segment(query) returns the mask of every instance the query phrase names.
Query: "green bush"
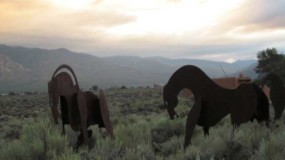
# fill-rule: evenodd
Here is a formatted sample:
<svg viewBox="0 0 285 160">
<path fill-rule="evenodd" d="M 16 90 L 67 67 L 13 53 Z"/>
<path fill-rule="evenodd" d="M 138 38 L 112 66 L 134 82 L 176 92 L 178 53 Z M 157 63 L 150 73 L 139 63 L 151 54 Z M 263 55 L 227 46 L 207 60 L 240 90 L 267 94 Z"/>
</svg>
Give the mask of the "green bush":
<svg viewBox="0 0 285 160">
<path fill-rule="evenodd" d="M 59 128 L 51 124 L 51 122 L 47 119 L 42 119 L 38 118 L 33 122 L 29 124 L 25 124 L 22 129 L 20 138 L 16 140 L 10 142 L 6 142 L 5 147 L 2 147 L 0 151 L 0 159 L 23 160 L 30 159 L 28 160 L 49 159 L 75 159 L 73 160 L 79 159 L 79 156 L 73 153 L 71 148 L 68 144 L 68 139 L 64 136 L 61 135 Z"/>
</svg>

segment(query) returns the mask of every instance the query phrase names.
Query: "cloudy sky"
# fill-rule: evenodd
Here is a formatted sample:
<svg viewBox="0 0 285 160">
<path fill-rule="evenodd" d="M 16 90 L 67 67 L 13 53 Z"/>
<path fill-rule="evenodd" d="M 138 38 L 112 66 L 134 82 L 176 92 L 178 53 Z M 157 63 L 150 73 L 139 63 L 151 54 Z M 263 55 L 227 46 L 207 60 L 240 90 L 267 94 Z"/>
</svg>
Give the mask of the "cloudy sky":
<svg viewBox="0 0 285 160">
<path fill-rule="evenodd" d="M 28 47 L 51 48 L 67 48 L 73 51 L 88 53 L 99 56 L 124 55 L 129 55 L 145 57 L 150 56 L 161 56 L 173 58 L 189 58 L 225 61 L 231 61 L 239 59 L 255 59 L 257 52 L 268 47 L 275 47 L 281 52 L 285 52 L 285 0 L 140 0 L 142 1 L 134 0 L 0 0 L 0 43 L 11 45 L 19 45 Z"/>
</svg>

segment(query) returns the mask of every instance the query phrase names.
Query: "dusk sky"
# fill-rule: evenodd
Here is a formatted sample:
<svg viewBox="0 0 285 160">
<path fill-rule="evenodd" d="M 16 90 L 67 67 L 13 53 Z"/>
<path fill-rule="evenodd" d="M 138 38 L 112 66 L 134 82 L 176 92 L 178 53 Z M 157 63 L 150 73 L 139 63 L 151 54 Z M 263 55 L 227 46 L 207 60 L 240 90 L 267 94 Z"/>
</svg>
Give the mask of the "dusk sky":
<svg viewBox="0 0 285 160">
<path fill-rule="evenodd" d="M 160 56 L 172 58 L 181 58 L 202 59 L 231 62 L 240 59 L 255 59 L 258 51 L 271 47 L 275 47 L 279 52 L 285 52 L 285 0 L 140 0 L 27 0 L 0 0 L 0 43 L 10 45 L 18 45 L 28 47 L 34 47 L 51 49 L 60 48 L 67 48 L 73 51 L 87 53 L 98 56 L 126 55 L 143 57 L 154 56 Z"/>
</svg>

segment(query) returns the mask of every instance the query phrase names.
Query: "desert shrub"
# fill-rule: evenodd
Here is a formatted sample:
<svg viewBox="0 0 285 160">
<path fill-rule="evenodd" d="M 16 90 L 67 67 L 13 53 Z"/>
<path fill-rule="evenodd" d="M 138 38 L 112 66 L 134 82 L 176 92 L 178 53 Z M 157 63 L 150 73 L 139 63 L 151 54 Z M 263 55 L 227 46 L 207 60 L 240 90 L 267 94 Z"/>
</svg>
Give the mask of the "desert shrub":
<svg viewBox="0 0 285 160">
<path fill-rule="evenodd" d="M 90 89 L 90 90 L 97 91 L 98 90 L 98 86 L 97 85 L 93 85 Z"/>
<path fill-rule="evenodd" d="M 26 122 L 30 122 L 30 120 L 26 118 L 25 120 L 21 120 L 18 118 L 13 116 L 9 116 L 5 115 L 6 119 L 5 117 L 6 120 L 4 120 L 3 125 L 1 128 L 0 133 L 0 138 L 2 138 L 8 141 L 15 140 L 15 139 L 19 139 L 21 132 L 20 134 L 23 124 Z"/>
<path fill-rule="evenodd" d="M 148 144 L 141 144 L 136 147 L 134 148 L 127 148 L 125 154 L 123 158 L 122 156 L 122 159 L 129 160 L 137 159 L 148 160 L 156 160 L 155 154 L 154 153 L 151 149 Z"/>
<path fill-rule="evenodd" d="M 260 124 L 255 121 L 254 123 L 249 122 L 241 125 L 239 128 L 235 129 L 234 136 L 234 140 L 241 143 L 246 147 L 254 150 L 258 149 L 259 144 L 263 138 L 269 137 L 270 131 L 270 129 L 265 126 L 267 125 L 260 123 L 262 124 Z"/>
<path fill-rule="evenodd" d="M 189 146 L 188 146 L 184 153 L 180 153 L 181 155 L 179 159 L 194 160 L 195 160 L 198 155 L 200 159 L 200 153 L 201 155 L 199 148 L 197 146 L 191 145 Z"/>
<path fill-rule="evenodd" d="M 265 124 L 261 123 L 253 122 L 255 123 L 250 122 L 243 124 L 237 128 L 233 132 L 233 127 L 227 123 L 227 118 L 221 122 L 226 124 L 222 125 L 218 125 L 210 128 L 210 136 L 204 136 L 202 132 L 201 127 L 196 127 L 190 145 L 186 150 L 184 155 L 184 159 L 196 159 L 198 154 L 201 159 L 231 159 L 235 160 L 242 159 L 280 159 L 280 157 L 284 156 L 284 151 L 283 149 L 285 146 L 282 142 L 281 137 L 284 137 L 285 131 L 282 136 L 282 133 L 284 125 L 282 124 L 278 124 L 278 127 L 274 127 L 268 128 Z"/>
<path fill-rule="evenodd" d="M 168 140 L 163 143 L 157 144 L 156 145 L 157 153 L 162 155 L 163 157 L 167 157 L 173 154 L 176 154 L 177 151 L 182 149 L 183 151 L 183 143 L 184 139 L 185 138 L 181 137 L 174 136 L 172 137 Z"/>
<path fill-rule="evenodd" d="M 251 159 L 255 159 L 264 160 L 270 159 L 275 160 L 280 159 L 284 159 L 285 155 L 285 149 L 284 136 L 285 138 L 284 122 L 280 121 L 277 121 L 276 124 L 273 124 L 270 129 L 272 129 L 271 130 L 268 136 L 261 139 L 260 144 L 259 142 L 259 147 L 254 153 Z"/>
<path fill-rule="evenodd" d="M 93 136 L 95 139 L 95 145 L 93 149 L 91 149 L 89 153 L 85 155 L 83 159 L 123 159 L 133 159 L 133 157 L 144 159 L 151 159 L 155 156 L 149 144 L 150 142 L 149 137 L 149 129 L 150 131 L 149 123 L 142 117 L 135 115 L 131 115 L 119 120 L 118 124 L 114 127 L 114 133 L 116 137 L 115 139 L 111 139 L 108 137 L 104 138 L 99 132 L 98 128 L 93 128 Z"/>
<path fill-rule="evenodd" d="M 149 125 L 146 121 L 137 119 L 137 122 L 132 124 L 133 125 L 117 125 L 116 130 L 116 138 L 118 138 L 124 146 L 129 146 L 131 147 L 137 144 L 143 143 L 144 142 L 148 142 L 150 138 L 149 135 L 150 129 Z"/>
<path fill-rule="evenodd" d="M 285 147 L 283 142 L 279 139 L 278 138 L 278 134 L 277 136 L 272 134 L 269 139 L 267 141 L 263 139 L 260 144 L 260 146 L 258 150 L 255 154 L 252 159 L 256 159 L 265 160 L 269 159 L 276 160 L 284 158 L 285 154 L 284 151 L 284 147 Z M 284 139 L 284 135 L 283 133 L 283 137 Z"/>
<path fill-rule="evenodd" d="M 191 109 L 192 105 L 192 103 L 187 104 L 189 103 L 180 102 L 179 103 L 176 108 L 176 111 L 177 113 L 181 118 L 186 117 L 187 117 L 188 114 Z"/>
<path fill-rule="evenodd" d="M 193 159 L 197 157 L 198 154 L 201 159 L 209 159 L 213 158 L 218 159 L 222 159 L 228 148 L 227 144 L 227 140 L 229 140 L 228 129 L 227 129 L 223 127 L 214 127 L 210 129 L 210 133 L 208 136 L 204 136 L 204 134 L 201 127 L 196 127 L 192 138 L 192 144 L 185 150 L 187 150 L 185 155 L 186 159 Z"/>
<path fill-rule="evenodd" d="M 0 159 L 9 159 L 13 160 L 24 159 L 22 160 L 29 159 L 79 159 L 79 156 L 74 154 L 71 149 L 68 145 L 68 141 L 66 137 L 61 135 L 58 127 L 52 125 L 48 119 L 38 119 L 33 122 L 29 124 L 25 124 L 22 129 L 20 138 L 12 141 L 4 145 L 6 146 L 1 148 L 0 153 Z"/>
<path fill-rule="evenodd" d="M 124 85 L 120 87 L 122 88 L 120 89 L 126 89 L 128 88 Z"/>
<path fill-rule="evenodd" d="M 100 133 L 97 126 L 91 126 L 93 133 L 89 146 L 82 145 L 77 154 L 72 152 L 71 145 L 76 142 L 78 133 L 76 133 L 66 124 L 66 136 L 61 135 L 61 126 L 54 126 L 52 121 L 42 115 L 34 121 L 33 115 L 39 115 L 43 112 L 50 113 L 50 109 L 48 105 L 47 95 L 42 95 L 6 96 L 0 97 L 0 107 L 1 111 L 0 120 L 0 159 L 71 159 L 80 159 L 84 160 L 97 159 L 107 160 L 110 159 L 155 159 L 159 160 L 166 159 L 188 160 L 221 159 L 229 160 L 242 159 L 284 159 L 284 126 L 285 118 L 283 117 L 275 124 L 271 124 L 269 128 L 262 124 L 249 122 L 241 125 L 233 131 L 230 116 L 224 118 L 209 130 L 209 136 L 204 136 L 202 127 L 196 125 L 189 147 L 184 151 L 183 147 L 184 143 L 184 136 L 186 120 L 187 115 L 193 105 L 193 101 L 179 96 L 179 103 L 176 109 L 180 117 L 174 120 L 170 119 L 165 109 L 159 108 L 163 101 L 161 91 L 144 88 L 138 89 L 115 89 L 106 91 L 107 100 L 109 105 L 110 117 L 113 125 L 115 138 L 114 140 L 104 136 Z M 270 114 L 274 116 L 274 110 L 270 106 Z M 123 115 L 122 109 L 127 110 Z M 126 104 L 130 105 L 124 108 Z"/>
<path fill-rule="evenodd" d="M 125 149 L 120 142 L 116 139 L 114 140 L 109 138 L 103 139 L 103 137 L 97 135 L 96 138 L 96 144 L 93 149 L 90 150 L 89 153 L 85 154 L 85 156 L 81 158 L 84 159 L 97 159 L 108 160 L 112 160 L 121 159 L 123 156 L 125 152 Z"/>
<path fill-rule="evenodd" d="M 227 118 L 222 121 L 226 125 L 218 125 L 210 128 L 210 133 L 208 136 L 204 136 L 203 132 L 201 127 L 196 127 L 192 137 L 191 144 L 186 150 L 184 157 L 186 159 L 195 159 L 198 154 L 201 159 L 249 159 L 252 155 L 252 153 L 256 144 L 259 144 L 260 139 L 265 136 L 265 138 L 267 134 L 265 125 L 261 125 L 257 123 L 246 123 L 235 129 L 233 133 L 233 128 L 230 124 L 225 123 L 229 120 Z"/>
<path fill-rule="evenodd" d="M 186 120 L 182 118 L 178 118 L 174 120 L 169 120 L 169 118 L 163 117 L 164 118 L 159 118 L 159 119 L 151 130 L 150 133 L 152 147 L 155 153 L 160 154 L 164 156 L 168 156 L 174 153 L 178 150 L 176 149 L 181 149 L 182 139 L 178 138 L 184 134 L 184 128 L 183 121 Z"/>
</svg>

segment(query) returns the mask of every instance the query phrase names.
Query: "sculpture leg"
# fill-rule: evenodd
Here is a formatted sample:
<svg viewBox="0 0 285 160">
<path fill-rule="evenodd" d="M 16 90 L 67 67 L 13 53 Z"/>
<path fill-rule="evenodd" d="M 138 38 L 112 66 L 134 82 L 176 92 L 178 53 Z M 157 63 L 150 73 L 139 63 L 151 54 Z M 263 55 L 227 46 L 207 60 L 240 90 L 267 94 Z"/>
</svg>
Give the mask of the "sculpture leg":
<svg viewBox="0 0 285 160">
<path fill-rule="evenodd" d="M 109 116 L 109 109 L 104 92 L 100 88 L 99 92 L 100 106 L 101 113 L 105 127 L 108 135 L 112 138 L 114 138 L 113 129 Z"/>
<path fill-rule="evenodd" d="M 87 124 L 87 108 L 86 101 L 85 97 L 83 93 L 79 92 L 77 95 L 77 100 L 78 108 L 80 116 L 81 124 L 81 130 L 83 135 L 84 143 L 87 144 L 88 142 Z"/>
<path fill-rule="evenodd" d="M 253 83 L 251 85 L 254 89 L 257 95 L 257 110 L 252 119 L 250 120 L 253 122 L 255 118 L 259 123 L 265 121 L 267 126 L 270 119 L 269 112 L 269 104 L 268 99 L 266 95 L 261 88 L 257 85 Z"/>
<path fill-rule="evenodd" d="M 83 135 L 81 130 L 80 133 L 77 138 L 77 141 L 73 149 L 74 152 L 77 152 L 79 147 L 82 145 L 83 141 Z M 88 130 L 88 138 L 91 138 L 93 132 L 91 131 L 93 130 Z"/>
<path fill-rule="evenodd" d="M 53 106 L 51 106 L 52 115 L 56 125 L 57 123 L 58 125 L 58 120 L 59 114 L 57 109 L 59 98 L 58 100 L 58 96 L 56 99 L 52 99 L 53 103 L 52 102 Z"/>
<path fill-rule="evenodd" d="M 62 124 L 62 134 L 65 135 L 65 127 L 63 121 Z"/>
<path fill-rule="evenodd" d="M 204 136 L 208 136 L 209 134 L 209 127 L 203 127 L 204 135 Z"/>
<path fill-rule="evenodd" d="M 82 121 L 81 125 L 82 127 L 82 131 L 85 145 L 86 144 L 88 144 L 88 140 L 87 127 L 87 123 L 83 121 Z"/>
<path fill-rule="evenodd" d="M 63 116 L 61 120 L 62 122 L 62 133 L 64 136 L 65 132 L 64 120 Z M 62 105 L 61 108 L 61 113 L 64 114 L 63 107 Z"/>
<path fill-rule="evenodd" d="M 194 104 L 190 111 L 189 111 L 186 124 L 185 137 L 184 145 L 184 149 L 186 149 L 186 147 L 190 144 L 192 135 L 195 127 L 199 119 L 201 110 L 201 100 L 202 102 L 201 98 L 198 98 L 196 102 Z"/>
</svg>

